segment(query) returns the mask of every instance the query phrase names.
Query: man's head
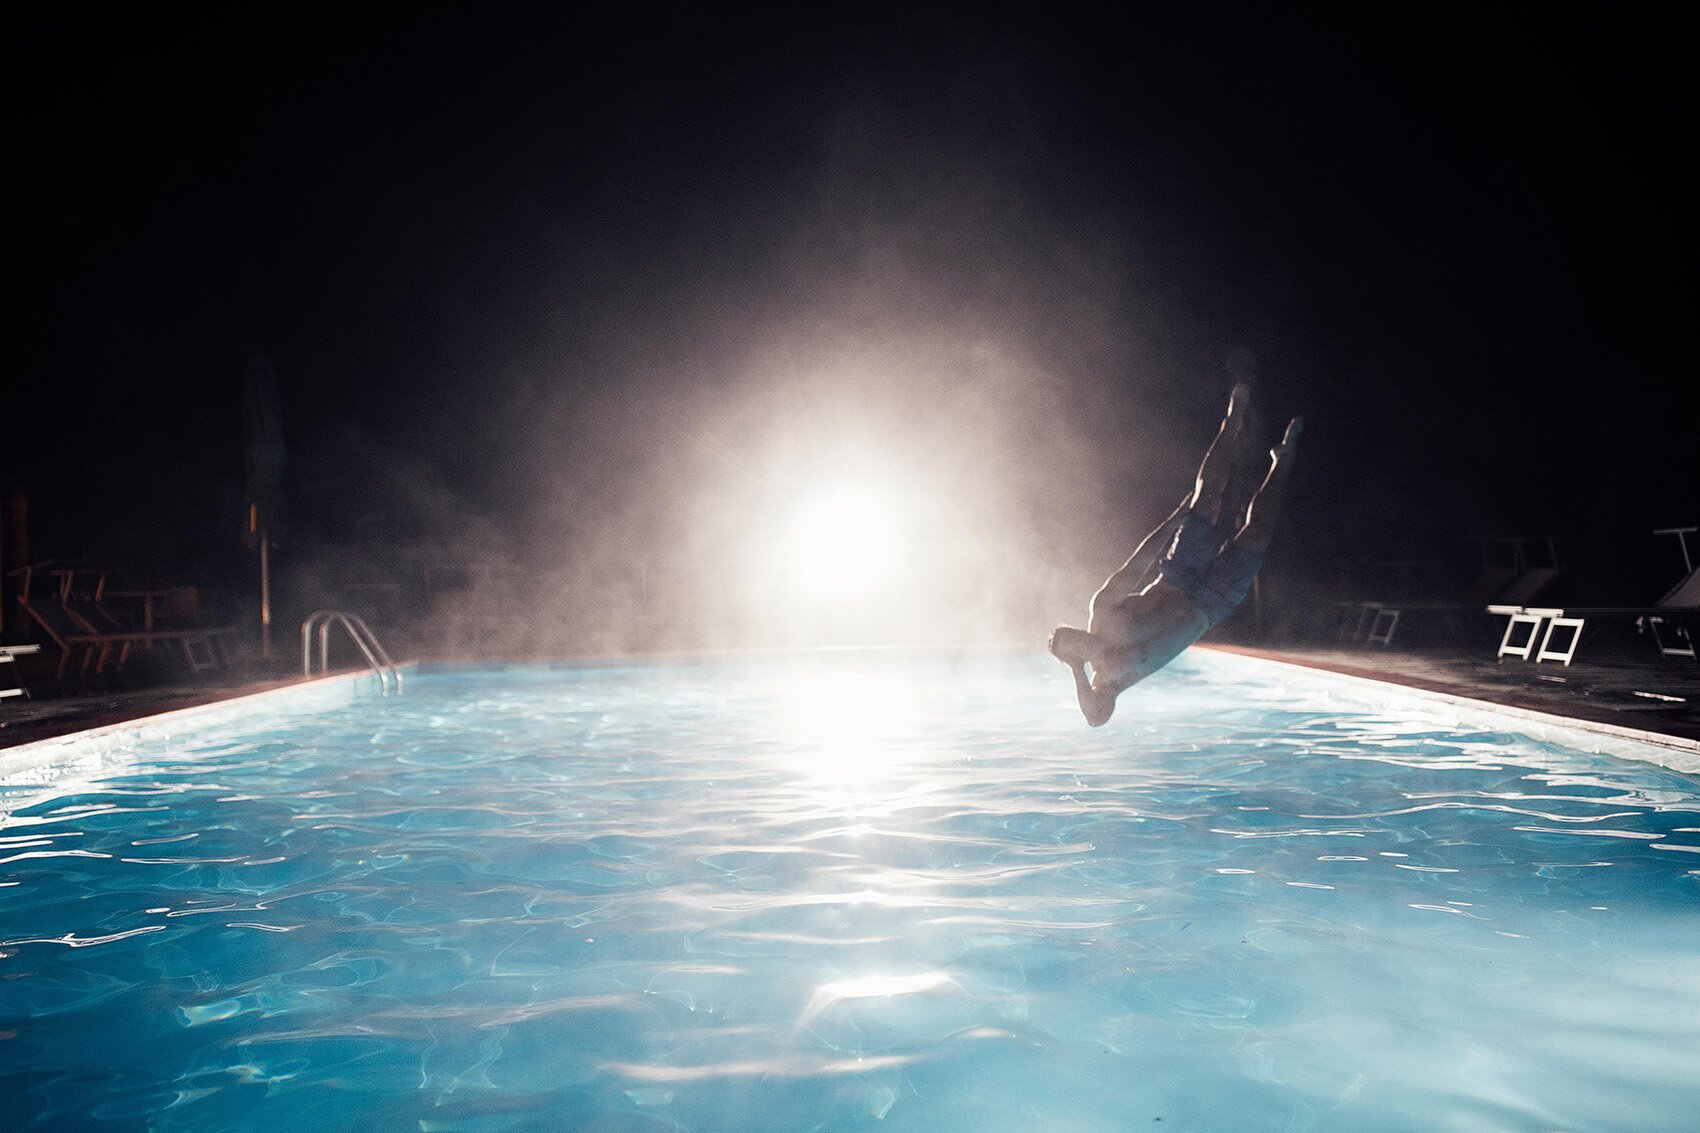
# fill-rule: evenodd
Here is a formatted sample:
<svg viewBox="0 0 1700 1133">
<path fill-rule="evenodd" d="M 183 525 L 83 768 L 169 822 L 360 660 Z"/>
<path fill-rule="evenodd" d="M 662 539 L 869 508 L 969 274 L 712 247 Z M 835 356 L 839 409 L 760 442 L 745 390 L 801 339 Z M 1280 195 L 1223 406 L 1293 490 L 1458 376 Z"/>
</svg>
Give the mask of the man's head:
<svg viewBox="0 0 1700 1133">
<path fill-rule="evenodd" d="M 1109 646 L 1103 649 L 1092 665 L 1091 696 L 1082 700 L 1082 710 L 1090 726 L 1097 727 L 1108 721 L 1113 714 L 1118 696 L 1124 690 L 1148 675 L 1144 668 L 1147 653 L 1137 646 Z"/>
<path fill-rule="evenodd" d="M 1099 727 L 1107 723 L 1113 714 L 1116 705 L 1117 693 L 1113 691 L 1100 691 L 1094 688 L 1090 695 L 1081 698 L 1080 706 L 1087 723 L 1092 727 Z"/>
</svg>

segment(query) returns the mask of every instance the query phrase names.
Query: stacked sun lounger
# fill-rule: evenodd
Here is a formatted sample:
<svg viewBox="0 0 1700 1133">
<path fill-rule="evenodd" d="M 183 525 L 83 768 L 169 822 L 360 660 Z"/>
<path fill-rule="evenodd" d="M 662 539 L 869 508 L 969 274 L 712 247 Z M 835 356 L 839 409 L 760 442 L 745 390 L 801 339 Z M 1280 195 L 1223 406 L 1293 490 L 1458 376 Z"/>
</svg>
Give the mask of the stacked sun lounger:
<svg viewBox="0 0 1700 1133">
<path fill-rule="evenodd" d="M 1661 655 L 1700 660 L 1695 641 L 1700 637 L 1700 572 L 1688 547 L 1688 538 L 1700 528 L 1685 527 L 1658 529 L 1653 533 L 1678 537 L 1687 574 L 1650 606 L 1569 605 L 1561 607 L 1539 607 L 1507 602 L 1488 604 L 1487 613 L 1509 618 L 1497 654 L 1540 662 L 1555 660 L 1568 666 L 1575 657 L 1586 623 L 1592 619 L 1633 619 L 1641 631 L 1651 635 Z"/>
</svg>

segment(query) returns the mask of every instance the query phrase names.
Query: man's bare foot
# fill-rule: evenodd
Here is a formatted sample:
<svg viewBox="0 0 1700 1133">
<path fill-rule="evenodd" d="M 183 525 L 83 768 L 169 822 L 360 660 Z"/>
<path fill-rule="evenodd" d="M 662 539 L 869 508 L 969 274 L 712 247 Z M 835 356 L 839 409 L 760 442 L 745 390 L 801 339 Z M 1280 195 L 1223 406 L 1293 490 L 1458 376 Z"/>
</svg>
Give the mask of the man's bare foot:
<svg viewBox="0 0 1700 1133">
<path fill-rule="evenodd" d="M 1092 639 L 1090 634 L 1073 627 L 1059 626 L 1051 634 L 1047 644 L 1049 651 L 1060 660 L 1073 667 L 1086 664 L 1090 659 L 1092 651 Z"/>
<path fill-rule="evenodd" d="M 1226 416 L 1232 419 L 1238 417 L 1242 418 L 1250 406 L 1251 388 L 1248 383 L 1242 381 L 1235 384 L 1231 392 L 1229 405 Z"/>
<path fill-rule="evenodd" d="M 1223 425 L 1223 432 L 1237 441 L 1245 432 L 1252 415 L 1252 389 L 1246 382 L 1239 382 L 1234 386 L 1230 396 L 1230 401 Z"/>
</svg>

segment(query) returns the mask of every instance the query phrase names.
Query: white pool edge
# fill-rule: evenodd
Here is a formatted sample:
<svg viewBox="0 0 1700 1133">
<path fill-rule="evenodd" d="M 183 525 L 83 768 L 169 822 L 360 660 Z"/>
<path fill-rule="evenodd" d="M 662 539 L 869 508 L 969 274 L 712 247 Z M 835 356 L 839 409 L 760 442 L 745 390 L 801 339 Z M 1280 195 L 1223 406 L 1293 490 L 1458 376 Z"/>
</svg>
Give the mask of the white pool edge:
<svg viewBox="0 0 1700 1133">
<path fill-rule="evenodd" d="M 1335 688 L 1373 702 L 1405 702 L 1434 713 L 1438 708 L 1451 722 L 1514 731 L 1540 742 L 1557 744 L 1583 752 L 1648 763 L 1686 774 L 1700 774 L 1700 741 L 1549 713 L 1275 659 L 1212 649 L 1193 649 L 1188 655 L 1196 661 L 1257 668 L 1289 678 L 1301 675 L 1308 684 Z M 370 671 L 354 671 L 269 689 L 50 738 L 0 750 L 0 782 L 62 764 L 84 763 L 148 742 L 166 740 L 257 711 L 286 706 L 294 710 L 341 706 L 378 693 Z M 415 662 L 400 667 L 417 672 Z"/>
<path fill-rule="evenodd" d="M 1650 763 L 1685 774 L 1700 774 L 1700 741 L 1514 706 L 1352 674 L 1341 673 L 1300 663 L 1225 651 L 1193 651 L 1235 665 L 1258 667 L 1287 674 L 1302 673 L 1307 680 L 1324 686 L 1331 685 L 1383 701 L 1402 701 L 1425 707 L 1431 712 L 1439 709 L 1451 720 L 1464 725 L 1506 728 L 1538 741 L 1562 745 L 1579 751 Z"/>
</svg>

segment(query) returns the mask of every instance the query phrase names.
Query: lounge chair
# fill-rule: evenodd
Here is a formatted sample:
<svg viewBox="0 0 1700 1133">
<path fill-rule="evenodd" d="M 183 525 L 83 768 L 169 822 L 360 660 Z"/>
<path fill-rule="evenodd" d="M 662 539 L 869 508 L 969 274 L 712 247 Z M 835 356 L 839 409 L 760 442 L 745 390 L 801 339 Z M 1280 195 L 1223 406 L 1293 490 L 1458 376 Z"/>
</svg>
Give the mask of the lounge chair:
<svg viewBox="0 0 1700 1133">
<path fill-rule="evenodd" d="M 15 667 L 17 657 L 38 652 L 40 646 L 33 644 L 22 645 L 0 645 L 0 664 L 12 665 L 11 675 L 14 682 L 14 687 L 0 687 L 0 699 L 21 696 L 28 697 L 29 693 Z"/>
<path fill-rule="evenodd" d="M 1482 605 L 1495 600 L 1503 593 L 1519 582 L 1523 572 L 1514 566 L 1485 570 L 1478 579 L 1458 593 L 1456 602 L 1470 606 Z"/>
<path fill-rule="evenodd" d="M 1557 565 L 1556 550 L 1551 538 L 1500 537 L 1484 541 L 1484 567 L 1481 575 L 1450 600 L 1395 599 L 1355 603 L 1355 619 L 1349 610 L 1341 625 L 1340 640 L 1389 646 L 1402 619 L 1408 614 L 1435 613 L 1463 614 L 1491 606 L 1525 606 L 1558 577 L 1562 569 Z M 1529 566 L 1529 547 L 1545 547 L 1545 566 Z M 1497 564 L 1492 561 L 1496 549 L 1508 560 Z"/>
<path fill-rule="evenodd" d="M 1661 655 L 1700 660 L 1695 641 L 1700 637 L 1700 570 L 1688 548 L 1687 537 L 1700 529 L 1688 527 L 1657 529 L 1653 534 L 1669 534 L 1678 537 L 1687 574 L 1650 606 L 1590 606 L 1534 607 L 1507 601 L 1488 605 L 1488 613 L 1509 617 L 1499 650 L 1499 657 L 1514 656 L 1537 662 L 1557 660 L 1568 666 L 1574 657 L 1588 619 L 1634 619 L 1643 632 L 1650 633 Z"/>
<path fill-rule="evenodd" d="M 223 640 L 226 629 L 146 630 L 139 631 L 96 624 L 111 617 L 102 610 L 96 611 L 85 597 L 78 596 L 74 584 L 77 571 L 53 570 L 59 584 L 53 597 L 31 592 L 35 566 L 26 566 L 13 571 L 22 578 L 17 598 L 25 617 L 61 651 L 55 678 L 63 678 L 74 652 L 81 652 L 80 672 L 86 674 L 92 666 L 96 674 L 102 674 L 110 661 L 115 670 L 122 669 L 137 644 L 148 648 L 157 643 L 175 643 L 181 646 L 191 670 L 197 673 L 229 663 Z"/>
</svg>

